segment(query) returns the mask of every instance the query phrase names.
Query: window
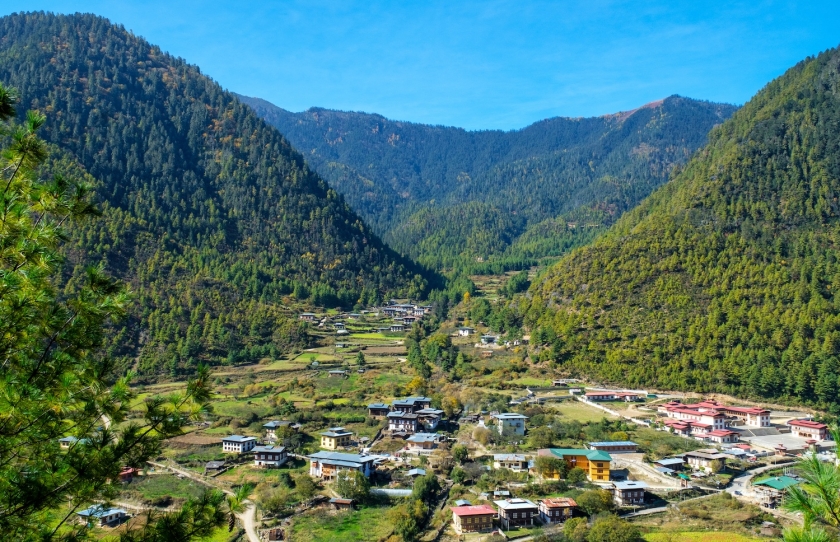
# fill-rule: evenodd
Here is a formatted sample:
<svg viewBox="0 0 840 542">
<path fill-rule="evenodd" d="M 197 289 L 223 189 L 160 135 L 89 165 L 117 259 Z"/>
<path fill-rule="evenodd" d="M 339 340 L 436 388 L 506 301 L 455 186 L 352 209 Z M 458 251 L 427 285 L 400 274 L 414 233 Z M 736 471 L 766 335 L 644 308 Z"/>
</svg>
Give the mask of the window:
<svg viewBox="0 0 840 542">
<path fill-rule="evenodd" d="M 518 514 L 517 512 L 513 512 L 512 515 L 513 518 L 516 519 L 518 518 Z"/>
</svg>

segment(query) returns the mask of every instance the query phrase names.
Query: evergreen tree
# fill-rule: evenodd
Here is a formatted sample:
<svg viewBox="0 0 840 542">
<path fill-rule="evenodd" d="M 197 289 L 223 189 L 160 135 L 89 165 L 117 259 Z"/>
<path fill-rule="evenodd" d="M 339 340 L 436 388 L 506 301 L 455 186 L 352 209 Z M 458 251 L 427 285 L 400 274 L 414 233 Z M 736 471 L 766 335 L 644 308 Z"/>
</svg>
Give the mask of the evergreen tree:
<svg viewBox="0 0 840 542">
<path fill-rule="evenodd" d="M 48 147 L 36 134 L 46 119 L 40 113 L 28 112 L 21 124 L 9 123 L 15 113 L 15 93 L 0 85 L 0 115 L 2 138 L 9 143 L 0 156 L 0 358 L 4 359 L 0 368 L 0 531 L 7 540 L 79 539 L 86 537 L 86 529 L 68 525 L 82 507 L 114 497 L 122 466 L 141 467 L 147 459 L 159 453 L 161 440 L 180 433 L 185 422 L 199 417 L 209 397 L 208 371 L 200 366 L 184 392 L 167 397 L 152 397 L 145 402 L 143 420 L 125 423 L 134 395 L 129 386 L 130 374 L 111 382 L 115 361 L 102 352 L 106 326 L 124 316 L 131 302 L 124 285 L 107 276 L 101 265 L 88 266 L 70 282 L 62 274 L 62 243 L 79 223 L 99 214 L 90 201 L 92 187 L 83 179 L 57 174 L 44 178 L 38 168 L 47 159 Z M 132 540 L 165 540 L 152 535 L 162 529 L 185 535 L 179 541 L 208 534 L 225 520 L 221 493 L 209 493 L 187 504 L 181 512 L 151 521 L 144 533 L 132 533 Z M 68 446 L 62 450 L 58 440 L 67 437 Z"/>
</svg>

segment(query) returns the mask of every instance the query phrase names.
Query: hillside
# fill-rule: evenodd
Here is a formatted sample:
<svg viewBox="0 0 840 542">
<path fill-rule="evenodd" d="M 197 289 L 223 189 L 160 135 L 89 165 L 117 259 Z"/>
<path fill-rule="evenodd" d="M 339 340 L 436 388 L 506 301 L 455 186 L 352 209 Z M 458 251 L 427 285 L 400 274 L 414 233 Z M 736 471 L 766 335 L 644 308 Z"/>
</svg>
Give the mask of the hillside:
<svg viewBox="0 0 840 542">
<path fill-rule="evenodd" d="M 116 332 L 108 353 L 121 359 L 121 368 L 134 367 L 142 372 L 184 372 L 201 361 L 234 363 L 259 359 L 305 342 L 305 333 L 287 305 L 298 303 L 348 307 L 393 296 L 419 297 L 427 290 L 430 276 L 386 246 L 332 188 L 306 166 L 303 159 L 280 134 L 194 66 L 171 56 L 106 19 L 90 15 L 60 16 L 35 12 L 0 18 L 0 80 L 18 89 L 22 99 L 19 110 L 38 109 L 49 117 L 41 135 L 65 154 L 54 157 L 52 166 L 90 175 L 98 182 L 97 196 L 105 217 L 87 224 L 69 244 L 69 262 L 103 262 L 109 272 L 129 283 L 137 299 L 130 320 Z"/>
<path fill-rule="evenodd" d="M 283 132 L 319 173 L 330 182 L 391 246 L 427 265 L 450 268 L 490 259 L 521 260 L 561 254 L 570 247 L 584 243 L 666 181 L 674 165 L 683 163 L 706 142 L 706 133 L 733 113 L 735 107 L 674 96 L 627 113 L 591 118 L 551 118 L 515 131 L 474 131 L 393 121 L 377 115 L 313 109 L 300 113 L 290 113 L 263 100 L 242 97 L 257 113 Z M 551 229 L 563 238 L 563 242 L 534 244 L 522 251 L 516 240 L 539 223 L 544 230 L 546 219 L 563 226 Z M 461 222 L 444 236 L 436 225 L 453 217 Z M 580 214 L 598 219 L 576 224 Z"/>
<path fill-rule="evenodd" d="M 559 262 L 530 292 L 531 299 L 519 299 L 519 310 L 541 338 L 551 337 L 550 329 L 558 334 L 552 355 L 561 368 L 629 386 L 717 392 L 826 405 L 838 413 L 840 384 L 840 244 L 840 52 L 836 49 L 805 60 L 768 85 L 728 121 L 711 132 L 709 144 L 669 183 L 624 217 L 607 234 Z"/>
</svg>

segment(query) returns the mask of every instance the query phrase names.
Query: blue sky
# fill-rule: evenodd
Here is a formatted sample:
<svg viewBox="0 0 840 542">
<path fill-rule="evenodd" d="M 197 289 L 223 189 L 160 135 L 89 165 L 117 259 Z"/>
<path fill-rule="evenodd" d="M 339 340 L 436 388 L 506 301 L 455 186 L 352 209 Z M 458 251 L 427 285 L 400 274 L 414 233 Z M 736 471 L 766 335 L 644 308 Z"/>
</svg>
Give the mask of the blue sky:
<svg viewBox="0 0 840 542">
<path fill-rule="evenodd" d="M 263 98 L 296 112 L 313 106 L 380 113 L 390 118 L 479 129 L 486 128 L 514 129 L 551 116 L 590 116 L 626 110 L 672 94 L 741 104 L 769 81 L 801 59 L 840 44 L 840 1 L 685 1 L 617 2 L 600 0 L 551 2 L 533 1 L 341 1 L 323 2 L 267 1 L 251 7 L 248 2 L 148 0 L 4 0 L 0 14 L 23 10 L 42 10 L 66 13 L 81 11 L 101 14 L 196 65 L 231 91 Z"/>
</svg>

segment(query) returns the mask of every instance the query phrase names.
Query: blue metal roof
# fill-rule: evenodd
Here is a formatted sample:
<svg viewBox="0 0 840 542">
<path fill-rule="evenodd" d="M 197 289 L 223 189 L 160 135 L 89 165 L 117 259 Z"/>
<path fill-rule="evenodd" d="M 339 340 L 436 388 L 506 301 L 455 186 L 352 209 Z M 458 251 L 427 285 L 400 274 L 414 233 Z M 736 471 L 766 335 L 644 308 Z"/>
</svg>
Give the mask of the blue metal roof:
<svg viewBox="0 0 840 542">
<path fill-rule="evenodd" d="M 267 446 L 258 446 L 254 448 L 253 452 L 266 452 L 279 453 L 285 451 L 285 446 L 273 446 L 269 445 Z"/>
<path fill-rule="evenodd" d="M 241 443 L 253 440 L 257 440 L 253 437 L 249 437 L 240 435 L 233 435 L 226 437 L 222 438 L 222 441 L 235 442 Z"/>
<path fill-rule="evenodd" d="M 126 514 L 125 510 L 118 508 L 105 508 L 104 506 L 97 504 L 90 507 L 84 510 L 77 512 L 77 515 L 84 517 L 94 517 L 99 518 L 115 514 Z"/>
<path fill-rule="evenodd" d="M 603 441 L 599 442 L 590 442 L 588 446 L 637 446 L 637 443 L 630 441 Z"/>
</svg>

